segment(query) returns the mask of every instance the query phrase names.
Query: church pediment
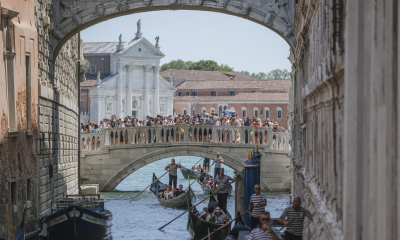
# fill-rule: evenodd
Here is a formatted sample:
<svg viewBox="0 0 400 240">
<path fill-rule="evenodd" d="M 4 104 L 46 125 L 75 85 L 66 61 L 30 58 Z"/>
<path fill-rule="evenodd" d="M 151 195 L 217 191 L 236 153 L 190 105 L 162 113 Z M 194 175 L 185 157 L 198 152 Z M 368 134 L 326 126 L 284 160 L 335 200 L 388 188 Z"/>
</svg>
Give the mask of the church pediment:
<svg viewBox="0 0 400 240">
<path fill-rule="evenodd" d="M 124 48 L 123 50 L 118 53 L 118 55 L 133 57 L 157 57 L 161 58 L 165 56 L 164 54 L 144 37 L 140 37 L 142 38 L 132 40 L 132 41 L 125 43 Z"/>
</svg>

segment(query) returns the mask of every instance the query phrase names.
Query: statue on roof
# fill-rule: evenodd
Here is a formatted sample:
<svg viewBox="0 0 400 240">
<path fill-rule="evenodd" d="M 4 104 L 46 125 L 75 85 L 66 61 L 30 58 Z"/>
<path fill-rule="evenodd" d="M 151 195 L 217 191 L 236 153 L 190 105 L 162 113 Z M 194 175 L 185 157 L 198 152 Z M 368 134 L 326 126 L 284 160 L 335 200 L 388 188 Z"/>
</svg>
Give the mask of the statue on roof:
<svg viewBox="0 0 400 240">
<path fill-rule="evenodd" d="M 137 33 L 140 33 L 141 31 L 141 19 L 139 19 L 139 21 L 137 23 Z"/>
<path fill-rule="evenodd" d="M 100 83 L 101 79 L 101 75 L 100 70 L 97 74 L 97 81 L 99 81 Z"/>
<path fill-rule="evenodd" d="M 155 39 L 156 40 L 156 44 L 155 47 L 159 47 L 159 43 L 158 45 L 159 42 L 159 38 L 160 39 L 158 35 Z"/>
<path fill-rule="evenodd" d="M 120 34 L 119 39 L 119 45 L 122 45 L 122 34 Z"/>
</svg>

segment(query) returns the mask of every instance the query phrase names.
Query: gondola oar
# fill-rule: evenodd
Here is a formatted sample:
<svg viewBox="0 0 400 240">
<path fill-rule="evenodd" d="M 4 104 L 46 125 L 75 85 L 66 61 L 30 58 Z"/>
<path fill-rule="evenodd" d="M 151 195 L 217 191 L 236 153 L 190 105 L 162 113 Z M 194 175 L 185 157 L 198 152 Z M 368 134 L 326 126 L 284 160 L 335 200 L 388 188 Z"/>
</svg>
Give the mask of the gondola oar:
<svg viewBox="0 0 400 240">
<path fill-rule="evenodd" d="M 160 179 L 166 174 L 168 173 L 168 171 L 166 172 L 160 177 L 153 182 L 147 187 L 137 195 L 129 201 L 129 203 L 135 199 L 140 195 L 148 188 L 153 184 Z"/>
<path fill-rule="evenodd" d="M 168 225 L 186 213 L 201 203 L 208 199 L 212 196 L 231 184 L 230 183 L 226 185 L 219 190 L 214 192 L 214 193 L 209 195 L 209 196 L 205 198 L 201 201 L 195 205 L 191 207 L 187 210 L 169 222 L 163 226 L 158 229 L 159 230 L 161 230 Z"/>
<path fill-rule="evenodd" d="M 200 176 L 191 183 L 189 181 L 189 185 L 185 190 L 186 192 L 188 188 L 195 182 L 204 174 L 207 172 L 205 171 L 201 174 L 200 175 Z M 215 162 L 214 160 L 214 162 L 210 167 L 210 169 L 212 165 L 213 166 Z"/>
<path fill-rule="evenodd" d="M 202 160 L 204 160 L 204 158 L 200 158 L 200 160 L 193 165 L 195 168 L 196 164 L 197 164 Z"/>
<path fill-rule="evenodd" d="M 281 227 L 278 231 L 280 231 L 284 228 L 287 227 L 287 226 L 285 226 Z M 293 220 L 293 219 L 289 221 L 288 220 L 288 227 L 290 224 Z"/>
<path fill-rule="evenodd" d="M 238 219 L 238 218 L 242 216 L 248 212 L 252 210 L 252 208 L 249 209 L 242 214 L 238 216 L 234 219 L 228 222 L 212 232 L 213 233 L 209 234 L 205 237 L 200 240 L 205 240 L 205 239 L 210 237 L 211 235 L 225 227 L 229 225 L 234 221 Z"/>
</svg>

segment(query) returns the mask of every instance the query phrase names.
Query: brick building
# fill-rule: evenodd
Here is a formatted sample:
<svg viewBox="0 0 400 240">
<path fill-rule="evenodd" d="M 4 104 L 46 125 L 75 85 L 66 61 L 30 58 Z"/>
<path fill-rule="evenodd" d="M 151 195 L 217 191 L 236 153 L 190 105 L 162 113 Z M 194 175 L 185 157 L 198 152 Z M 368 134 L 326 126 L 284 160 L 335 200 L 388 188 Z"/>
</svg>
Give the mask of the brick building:
<svg viewBox="0 0 400 240">
<path fill-rule="evenodd" d="M 287 121 L 289 98 L 289 93 L 291 85 L 291 80 L 262 80 L 243 73 L 210 71 L 184 70 L 175 70 L 169 69 L 159 74 L 169 81 L 172 81 L 177 89 L 175 93 L 174 102 L 174 114 L 180 114 L 209 113 L 214 112 L 221 116 L 224 110 L 233 110 L 241 117 L 251 117 L 255 116 L 262 119 L 269 118 L 282 124 L 287 128 Z"/>
<path fill-rule="evenodd" d="M 35 2 L 22 0 L 5 0 L 0 2 L 1 12 L 1 34 L 0 43 L 3 48 L 0 67 L 0 108 L 1 120 L 0 143 L 0 238 L 7 235 L 6 205 L 11 203 L 13 207 L 14 226 L 18 227 L 21 222 L 25 204 L 27 208 L 25 216 L 25 233 L 27 234 L 37 229 L 38 183 L 37 157 L 36 153 L 38 145 L 35 143 L 38 130 L 37 112 L 38 96 L 38 34 L 35 24 Z"/>
</svg>

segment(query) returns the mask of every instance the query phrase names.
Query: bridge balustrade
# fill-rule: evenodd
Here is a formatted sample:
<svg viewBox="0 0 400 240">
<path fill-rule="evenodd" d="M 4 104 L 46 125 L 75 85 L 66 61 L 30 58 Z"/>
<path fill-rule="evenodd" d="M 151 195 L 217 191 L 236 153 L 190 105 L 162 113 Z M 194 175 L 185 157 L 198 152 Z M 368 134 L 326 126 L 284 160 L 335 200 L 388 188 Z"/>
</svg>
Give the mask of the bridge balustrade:
<svg viewBox="0 0 400 240">
<path fill-rule="evenodd" d="M 152 126 L 102 129 L 100 133 L 81 134 L 82 147 L 82 151 L 93 151 L 104 150 L 111 147 L 121 145 L 137 145 L 160 144 L 173 144 L 177 143 L 198 144 L 206 143 L 221 144 L 233 144 L 266 145 L 267 149 L 289 150 L 290 138 L 290 134 L 286 132 L 273 132 L 273 127 L 229 126 L 186 125 L 174 125 L 170 126 Z"/>
</svg>

